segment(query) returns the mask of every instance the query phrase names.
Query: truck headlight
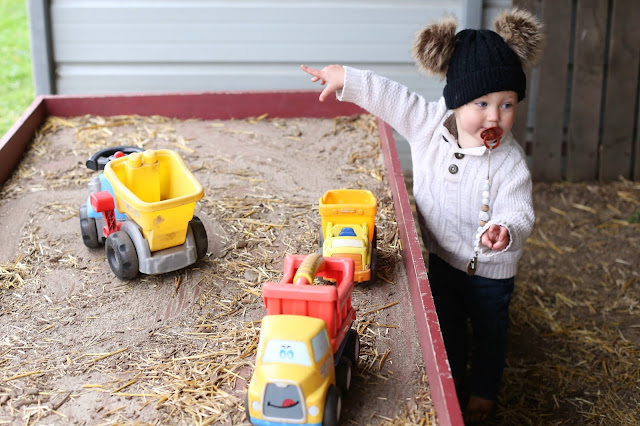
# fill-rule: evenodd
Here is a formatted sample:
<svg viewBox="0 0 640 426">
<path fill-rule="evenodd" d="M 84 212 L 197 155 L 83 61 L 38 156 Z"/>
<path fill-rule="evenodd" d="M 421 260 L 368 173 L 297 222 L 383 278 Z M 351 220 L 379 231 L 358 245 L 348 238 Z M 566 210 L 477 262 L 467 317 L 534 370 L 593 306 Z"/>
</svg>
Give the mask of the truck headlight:
<svg viewBox="0 0 640 426">
<path fill-rule="evenodd" d="M 260 410 L 260 404 L 259 402 L 254 400 L 251 404 L 253 409 L 254 410 L 259 412 Z"/>
<path fill-rule="evenodd" d="M 317 416 L 319 414 L 319 410 L 317 406 L 313 405 L 314 406 L 310 406 L 308 410 L 309 415 L 313 416 Z"/>
</svg>

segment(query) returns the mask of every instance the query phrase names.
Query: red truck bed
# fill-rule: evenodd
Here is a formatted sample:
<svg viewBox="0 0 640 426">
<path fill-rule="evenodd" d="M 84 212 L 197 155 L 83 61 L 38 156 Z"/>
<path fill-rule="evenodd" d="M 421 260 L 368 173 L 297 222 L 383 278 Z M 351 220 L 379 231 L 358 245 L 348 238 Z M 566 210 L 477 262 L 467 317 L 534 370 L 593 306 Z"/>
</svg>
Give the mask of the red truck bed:
<svg viewBox="0 0 640 426">
<path fill-rule="evenodd" d="M 357 315 L 351 304 L 351 297 L 354 286 L 353 276 L 354 264 L 353 259 L 343 258 L 324 258 L 324 271 L 318 272 L 317 276 L 336 280 L 336 285 L 304 285 L 294 284 L 294 275 L 306 257 L 305 255 L 290 255 L 285 257 L 284 264 L 284 275 L 280 282 L 267 282 L 263 284 L 262 294 L 268 315 L 299 315 L 313 317 L 324 320 L 327 325 L 334 353 L 336 352 Z"/>
</svg>

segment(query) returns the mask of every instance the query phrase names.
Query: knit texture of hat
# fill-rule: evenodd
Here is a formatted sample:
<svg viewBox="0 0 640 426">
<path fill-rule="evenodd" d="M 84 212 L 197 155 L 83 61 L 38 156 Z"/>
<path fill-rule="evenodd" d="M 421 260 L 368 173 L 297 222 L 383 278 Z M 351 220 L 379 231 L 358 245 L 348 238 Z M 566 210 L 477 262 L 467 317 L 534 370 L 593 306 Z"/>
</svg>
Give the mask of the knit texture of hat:
<svg viewBox="0 0 640 426">
<path fill-rule="evenodd" d="M 470 30 L 466 29 L 456 34 L 456 44 L 448 66 L 446 77 L 446 85 L 443 92 L 447 108 L 454 109 L 489 93 L 503 91 L 513 91 L 517 93 L 518 101 L 524 100 L 526 87 L 526 78 L 519 57 L 498 33 L 490 30 Z"/>
</svg>

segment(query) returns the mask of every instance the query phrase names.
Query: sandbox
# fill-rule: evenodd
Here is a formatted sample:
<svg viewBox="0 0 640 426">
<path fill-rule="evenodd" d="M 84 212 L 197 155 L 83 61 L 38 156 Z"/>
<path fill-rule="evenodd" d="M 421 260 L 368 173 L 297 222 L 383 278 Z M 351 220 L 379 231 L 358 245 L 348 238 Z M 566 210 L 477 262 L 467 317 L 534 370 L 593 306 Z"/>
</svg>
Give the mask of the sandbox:
<svg viewBox="0 0 640 426">
<path fill-rule="evenodd" d="M 318 103 L 316 92 L 283 92 L 275 93 L 224 93 L 38 98 L 0 143 L 2 192 L 0 210 L 3 238 L 0 259 L 3 269 L 1 330 L 5 338 L 0 348 L 3 383 L 0 390 L 0 420 L 43 419 L 48 423 L 123 421 L 186 423 L 243 423 L 242 396 L 253 366 L 260 319 L 264 313 L 260 292 L 262 282 L 281 278 L 283 255 L 317 252 L 320 218 L 317 201 L 328 188 L 369 188 L 378 198 L 378 246 L 380 257 L 377 281 L 357 286 L 353 296 L 357 314 L 356 326 L 363 339 L 359 370 L 343 406 L 343 422 L 359 424 L 395 423 L 462 424 L 400 166 L 390 128 L 354 106 L 333 101 Z M 180 271 L 121 282 L 110 271 L 102 250 L 85 248 L 80 237 L 77 212 L 87 195 L 87 183 L 94 173 L 83 166 L 93 151 L 116 144 L 177 151 L 204 188 L 205 195 L 195 208 L 209 235 L 209 249 L 206 258 Z"/>
</svg>

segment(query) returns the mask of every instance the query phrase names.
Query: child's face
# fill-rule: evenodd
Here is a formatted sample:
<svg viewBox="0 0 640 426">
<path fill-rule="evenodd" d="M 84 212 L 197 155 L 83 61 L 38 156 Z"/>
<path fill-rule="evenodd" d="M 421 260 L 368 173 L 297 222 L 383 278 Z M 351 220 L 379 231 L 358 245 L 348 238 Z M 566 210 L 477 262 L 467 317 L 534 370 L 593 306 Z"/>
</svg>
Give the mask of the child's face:
<svg viewBox="0 0 640 426">
<path fill-rule="evenodd" d="M 454 110 L 458 132 L 458 141 L 461 147 L 468 148 L 482 146 L 484 142 L 480 135 L 483 130 L 493 127 L 500 127 L 505 135 L 511 130 L 515 119 L 515 113 L 517 102 L 517 93 L 513 91 L 502 91 L 500 92 L 493 92 L 478 98 Z"/>
</svg>

